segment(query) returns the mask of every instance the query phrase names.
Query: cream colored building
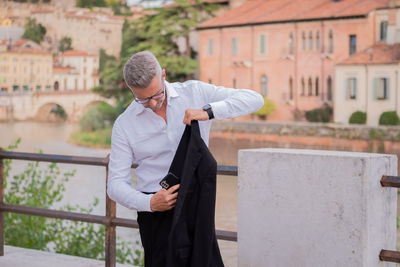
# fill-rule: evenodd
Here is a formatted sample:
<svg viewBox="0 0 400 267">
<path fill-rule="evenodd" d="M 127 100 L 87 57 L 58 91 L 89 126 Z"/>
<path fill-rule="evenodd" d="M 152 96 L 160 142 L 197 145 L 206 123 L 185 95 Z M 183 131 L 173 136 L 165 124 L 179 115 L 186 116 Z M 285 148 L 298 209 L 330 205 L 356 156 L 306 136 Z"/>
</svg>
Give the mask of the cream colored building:
<svg viewBox="0 0 400 267">
<path fill-rule="evenodd" d="M 57 1 L 50 4 L 40 4 L 18 3 L 9 1 L 1 2 L 0 7 L 0 23 L 9 23 L 11 20 L 12 26 L 24 27 L 29 17 L 34 18 L 45 27 L 47 31 L 45 41 L 50 44 L 45 46 L 51 46 L 53 52 L 56 52 L 60 41 L 64 36 L 72 38 L 73 49 L 87 51 L 90 53 L 98 54 L 101 47 L 108 53 L 119 57 L 122 39 L 122 27 L 124 20 L 124 16 L 114 16 L 110 8 L 94 8 L 93 11 L 85 8 L 72 8 L 70 0 Z"/>
<path fill-rule="evenodd" d="M 82 51 L 67 51 L 55 59 L 55 63 L 53 67 L 53 78 L 52 83 L 54 91 L 55 90 L 65 91 L 70 90 L 89 90 L 93 87 L 99 85 L 99 76 L 98 72 L 99 66 L 99 57 L 95 54 L 90 54 L 86 52 Z"/>
<path fill-rule="evenodd" d="M 400 44 L 393 44 L 391 45 L 382 43 L 374 46 L 354 55 L 335 67 L 335 95 L 334 122 L 348 123 L 350 117 L 353 112 L 358 111 L 366 112 L 367 116 L 367 125 L 375 126 L 379 124 L 379 119 L 381 114 L 386 111 L 395 111 L 400 114 L 399 74 L 400 70 Z"/>
<path fill-rule="evenodd" d="M 35 91 L 50 90 L 51 88 L 52 74 L 52 57 L 51 53 L 44 50 L 38 45 L 32 41 L 28 40 L 20 40 L 8 49 L 6 46 L 6 42 L 0 42 L 0 88 L 1 92 L 8 92 Z"/>
<path fill-rule="evenodd" d="M 113 16 L 106 13 L 88 11 L 88 9 L 74 9 L 67 11 L 63 9 L 55 9 L 51 10 L 33 11 L 31 17 L 36 18 L 37 22 L 45 26 L 47 31 L 46 35 L 51 43 L 54 52 L 58 48 L 58 44 L 63 37 L 70 37 L 72 40 L 72 45 L 74 49 L 79 50 L 86 51 L 93 54 L 99 54 L 100 49 L 103 48 L 109 54 L 119 57 L 122 39 L 122 26 L 125 19 L 121 16 Z"/>
</svg>

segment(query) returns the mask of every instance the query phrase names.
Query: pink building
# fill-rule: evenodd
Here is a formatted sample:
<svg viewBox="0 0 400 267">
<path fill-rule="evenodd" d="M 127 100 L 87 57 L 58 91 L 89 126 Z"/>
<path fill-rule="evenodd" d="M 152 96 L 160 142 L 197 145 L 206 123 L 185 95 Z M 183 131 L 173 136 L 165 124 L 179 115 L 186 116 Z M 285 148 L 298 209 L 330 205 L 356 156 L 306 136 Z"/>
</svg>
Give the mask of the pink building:
<svg viewBox="0 0 400 267">
<path fill-rule="evenodd" d="M 276 104 L 277 110 L 267 118 L 274 121 L 293 121 L 295 110 L 306 111 L 328 104 L 333 106 L 334 82 L 334 66 L 356 52 L 362 51 L 380 41 L 382 33 L 396 21 L 396 4 L 400 5 L 397 1 L 385 0 L 292 0 L 285 1 L 274 0 L 252 0 L 222 15 L 204 23 L 199 26 L 200 40 L 199 58 L 200 62 L 200 79 L 214 84 L 237 88 L 249 88 L 262 93 Z M 383 9 L 389 16 L 379 16 Z"/>
</svg>

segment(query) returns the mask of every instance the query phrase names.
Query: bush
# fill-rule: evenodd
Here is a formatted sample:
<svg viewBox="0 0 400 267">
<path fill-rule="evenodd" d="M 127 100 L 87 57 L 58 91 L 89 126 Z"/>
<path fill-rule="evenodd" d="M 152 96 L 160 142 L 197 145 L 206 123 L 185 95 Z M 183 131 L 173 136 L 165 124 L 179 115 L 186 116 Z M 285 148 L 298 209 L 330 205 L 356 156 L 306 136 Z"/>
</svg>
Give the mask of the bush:
<svg viewBox="0 0 400 267">
<path fill-rule="evenodd" d="M 397 111 L 386 111 L 388 112 L 383 112 L 380 117 L 379 121 L 379 125 L 398 125 L 399 123 L 399 117 L 396 112 Z"/>
<path fill-rule="evenodd" d="M 253 114 L 263 118 L 265 118 L 269 115 L 272 114 L 273 111 L 275 111 L 276 107 L 273 101 L 269 99 L 266 97 L 264 97 L 264 105 L 257 111 L 253 113 Z"/>
<path fill-rule="evenodd" d="M 366 124 L 367 116 L 366 112 L 358 111 L 354 111 L 356 112 L 353 112 L 349 119 L 349 123 L 352 124 Z"/>
<path fill-rule="evenodd" d="M 4 215 L 4 224 L 5 244 L 15 246 L 29 248 L 103 260 L 105 257 L 105 227 L 90 223 L 56 219 L 7 212 Z M 11 160 L 4 159 L 4 202 L 9 204 L 44 208 L 48 209 L 62 200 L 65 189 L 65 184 L 70 178 L 74 176 L 75 171 L 62 173 L 54 162 L 45 167 L 37 162 L 30 162 L 22 173 L 11 176 Z M 116 250 L 117 254 L 117 262 L 143 266 L 143 253 L 139 246 L 138 241 L 133 247 L 133 251 L 131 242 L 118 241 Z M 97 197 L 87 209 L 77 206 L 73 207 L 68 205 L 60 209 L 64 210 L 78 212 L 91 213 L 94 207 L 98 205 Z M 20 141 L 19 139 L 15 145 L 7 148 L 14 149 Z"/>
<path fill-rule="evenodd" d="M 305 112 L 305 116 L 307 121 L 312 122 L 329 122 L 332 114 L 333 114 L 333 111 L 331 107 L 327 105 L 323 106 L 325 107 L 315 109 L 308 111 Z"/>
<path fill-rule="evenodd" d="M 112 124 L 113 121 L 117 118 L 118 114 L 117 109 L 110 105 L 103 102 L 91 107 L 90 107 L 88 111 L 81 119 L 79 123 L 81 131 L 88 132 L 92 132 L 97 130 L 104 129 L 108 125 Z"/>
</svg>

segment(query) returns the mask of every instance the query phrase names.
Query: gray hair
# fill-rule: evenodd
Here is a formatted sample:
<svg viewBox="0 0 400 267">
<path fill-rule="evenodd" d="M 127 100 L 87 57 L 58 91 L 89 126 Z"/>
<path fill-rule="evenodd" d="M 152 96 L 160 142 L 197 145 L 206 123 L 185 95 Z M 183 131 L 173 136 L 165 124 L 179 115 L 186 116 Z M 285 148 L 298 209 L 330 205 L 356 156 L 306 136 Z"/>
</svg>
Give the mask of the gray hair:
<svg viewBox="0 0 400 267">
<path fill-rule="evenodd" d="M 142 89 L 148 87 L 151 82 L 156 75 L 161 73 L 161 67 L 158 61 L 155 56 L 151 52 L 147 51 L 144 51 L 133 54 L 124 65 L 123 73 L 124 79 L 127 84 L 129 88 L 140 88 Z"/>
</svg>

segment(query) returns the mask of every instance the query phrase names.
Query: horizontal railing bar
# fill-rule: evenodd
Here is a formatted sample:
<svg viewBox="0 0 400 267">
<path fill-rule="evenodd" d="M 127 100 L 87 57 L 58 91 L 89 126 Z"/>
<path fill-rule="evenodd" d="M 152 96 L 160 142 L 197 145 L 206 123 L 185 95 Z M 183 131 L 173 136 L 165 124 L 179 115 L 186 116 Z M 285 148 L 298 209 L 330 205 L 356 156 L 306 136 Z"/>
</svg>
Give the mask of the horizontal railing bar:
<svg viewBox="0 0 400 267">
<path fill-rule="evenodd" d="M 63 163 L 75 164 L 86 165 L 103 166 L 107 166 L 108 162 L 107 157 L 91 157 L 77 156 L 61 155 L 51 154 L 31 153 L 17 152 L 9 151 L 5 151 L 0 149 L 0 158 L 7 159 L 25 160 L 34 161 L 46 162 Z M 236 176 L 238 175 L 238 170 L 237 166 L 223 165 L 217 165 L 217 174 L 223 175 Z M 136 168 L 137 166 L 135 163 L 131 168 Z"/>
<path fill-rule="evenodd" d="M 393 187 L 400 188 L 400 176 L 389 176 L 383 175 L 380 182 L 383 187 Z"/>
<path fill-rule="evenodd" d="M 382 249 L 379 255 L 379 259 L 382 261 L 398 263 L 400 263 L 400 253 L 399 251 L 395 251 L 385 250 Z"/>
<path fill-rule="evenodd" d="M 4 151 L 0 151 L 0 158 L 7 159 L 27 160 L 32 161 L 48 162 L 63 163 L 77 164 L 84 165 L 105 166 L 109 163 L 106 157 L 102 158 L 98 157 L 90 157 L 74 156 L 62 155 L 50 154 L 32 153 L 28 153 L 8 151 Z"/>
<path fill-rule="evenodd" d="M 47 209 L 34 207 L 22 206 L 7 204 L 0 204 L 0 210 L 5 212 L 20 213 L 18 214 L 32 215 L 51 218 L 62 219 L 85 222 L 101 224 L 106 225 L 111 225 L 130 228 L 139 228 L 137 221 L 132 219 L 118 218 L 113 218 L 105 216 L 87 214 L 74 212 L 54 210 Z M 236 232 L 221 230 L 216 230 L 216 235 L 218 239 L 230 241 L 237 241 L 237 234 Z"/>
</svg>

